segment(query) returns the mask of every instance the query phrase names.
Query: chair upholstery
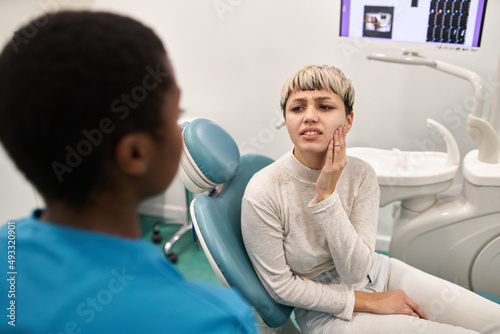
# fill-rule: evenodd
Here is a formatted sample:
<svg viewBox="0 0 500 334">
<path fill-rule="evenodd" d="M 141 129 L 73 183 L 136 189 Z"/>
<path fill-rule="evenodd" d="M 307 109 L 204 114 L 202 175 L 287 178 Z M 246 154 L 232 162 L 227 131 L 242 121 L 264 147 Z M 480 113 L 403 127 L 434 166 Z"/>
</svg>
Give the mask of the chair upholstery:
<svg viewBox="0 0 500 334">
<path fill-rule="evenodd" d="M 192 219 L 200 242 L 214 270 L 222 282 L 237 290 L 254 308 L 268 326 L 274 329 L 283 325 L 289 320 L 293 308 L 276 303 L 269 295 L 261 283 L 253 268 L 245 249 L 241 234 L 241 201 L 247 184 L 253 174 L 274 161 L 269 158 L 261 155 L 253 154 L 245 155 L 238 159 L 234 151 L 226 148 L 236 145 L 230 135 L 213 122 L 205 119 L 199 119 L 186 126 L 184 133 L 193 125 L 197 129 L 198 135 L 183 136 L 187 146 L 196 147 L 192 151 L 185 153 L 193 155 L 184 159 L 204 166 L 201 178 L 205 178 L 214 183 L 224 182 L 222 190 L 216 196 L 200 195 L 192 201 L 190 210 Z M 218 185 L 207 186 L 204 191 L 210 192 Z M 181 168 L 191 168 L 186 162 Z M 214 180 L 215 175 L 222 176 L 219 180 Z M 184 177 L 193 173 L 188 171 L 184 173 Z M 218 158 L 211 161 L 212 155 Z"/>
<path fill-rule="evenodd" d="M 180 176 L 184 184 L 188 190 L 194 193 L 199 193 L 208 190 L 213 189 L 218 185 L 223 184 L 229 180 L 233 175 L 239 163 L 240 156 L 238 147 L 230 135 L 217 124 L 207 119 L 197 119 L 189 123 L 182 123 L 183 149 L 181 157 L 181 163 Z"/>
</svg>

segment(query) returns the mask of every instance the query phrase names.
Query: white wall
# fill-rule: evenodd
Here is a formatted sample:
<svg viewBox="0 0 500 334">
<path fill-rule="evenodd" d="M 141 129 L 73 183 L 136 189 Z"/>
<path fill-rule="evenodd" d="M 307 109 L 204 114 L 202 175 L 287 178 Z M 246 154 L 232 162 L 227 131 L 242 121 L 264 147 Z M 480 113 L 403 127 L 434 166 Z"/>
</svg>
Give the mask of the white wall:
<svg viewBox="0 0 500 334">
<path fill-rule="evenodd" d="M 433 137 L 426 127 L 426 118 L 433 118 L 449 128 L 456 138 L 463 155 L 476 146 L 466 133 L 465 111 L 468 107 L 472 90 L 467 82 L 427 68 L 368 61 L 365 56 L 370 53 L 393 51 L 403 47 L 420 51 L 423 55 L 466 67 L 482 76 L 490 88 L 500 53 L 500 41 L 498 35 L 500 28 L 500 1 L 489 1 L 481 49 L 475 52 L 461 52 L 438 49 L 434 47 L 375 41 L 352 40 L 338 37 L 340 5 L 338 0 L 301 1 L 297 0 L 189 0 L 146 0 L 138 1 L 98 0 L 93 1 L 43 0 L 0 1 L 0 42 L 6 41 L 14 29 L 27 18 L 42 12 L 47 7 L 80 6 L 113 11 L 133 16 L 153 27 L 164 41 L 174 65 L 183 94 L 181 102 L 187 117 L 204 117 L 212 119 L 232 133 L 244 154 L 252 151 L 277 158 L 291 148 L 285 129 L 276 130 L 273 125 L 279 118 L 279 91 L 285 79 L 293 72 L 308 63 L 337 65 L 354 81 L 356 92 L 354 127 L 348 138 L 350 146 L 363 146 L 409 150 L 427 149 L 444 150 L 444 143 Z M 26 186 L 5 163 L 6 157 L 1 156 L 0 222 L 17 215 L 24 215 L 33 205 L 32 195 Z M 183 195 L 168 196 L 171 202 L 182 201 Z M 17 188 L 22 189 L 23 196 L 11 196 Z"/>
</svg>

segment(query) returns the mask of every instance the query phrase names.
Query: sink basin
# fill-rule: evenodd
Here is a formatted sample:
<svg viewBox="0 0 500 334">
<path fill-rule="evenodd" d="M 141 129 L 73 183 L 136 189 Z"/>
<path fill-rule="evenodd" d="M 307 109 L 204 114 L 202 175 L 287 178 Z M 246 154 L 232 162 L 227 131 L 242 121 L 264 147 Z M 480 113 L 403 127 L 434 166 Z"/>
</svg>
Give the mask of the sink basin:
<svg viewBox="0 0 500 334">
<path fill-rule="evenodd" d="M 380 185 L 419 186 L 433 184 L 452 179 L 455 177 L 458 169 L 458 164 L 447 164 L 448 155 L 442 152 L 426 151 L 422 152 L 418 151 L 401 151 L 397 149 L 387 150 L 373 148 L 357 147 L 347 149 L 347 155 L 357 157 L 369 163 L 375 170 Z"/>
<path fill-rule="evenodd" d="M 374 148 L 363 147 L 347 148 L 347 154 L 361 159 L 369 163 L 375 170 L 381 191 L 380 206 L 384 206 L 392 202 L 401 200 L 406 209 L 420 212 L 432 206 L 435 201 L 437 194 L 448 189 L 452 184 L 458 170 L 460 157 L 458 146 L 452 134 L 442 125 L 431 119 L 427 119 L 427 126 L 436 130 L 442 135 L 446 143 L 447 153 L 431 151 L 402 151 L 398 149 L 387 150 Z"/>
<path fill-rule="evenodd" d="M 401 151 L 397 149 L 389 150 L 361 147 L 347 148 L 347 155 L 359 158 L 369 163 L 374 169 L 377 176 L 381 192 L 380 199 L 380 206 L 384 206 L 395 201 L 403 201 L 402 205 L 406 208 L 413 211 L 420 212 L 431 206 L 435 201 L 435 195 L 446 190 L 453 184 L 453 180 L 458 170 L 459 164 L 450 164 L 446 153 L 440 152 L 426 151 L 422 152 L 416 151 Z"/>
</svg>

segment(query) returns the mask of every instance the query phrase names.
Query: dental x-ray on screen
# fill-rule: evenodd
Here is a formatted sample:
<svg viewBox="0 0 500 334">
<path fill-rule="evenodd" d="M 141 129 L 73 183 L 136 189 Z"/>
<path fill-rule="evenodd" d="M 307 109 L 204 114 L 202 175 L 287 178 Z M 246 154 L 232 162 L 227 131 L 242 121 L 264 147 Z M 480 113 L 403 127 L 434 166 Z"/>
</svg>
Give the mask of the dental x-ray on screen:
<svg viewBox="0 0 500 334">
<path fill-rule="evenodd" d="M 476 48 L 480 46 L 481 34 L 484 19 L 487 0 L 355 0 L 342 0 L 340 35 L 342 37 L 383 39 L 401 42 L 423 43 L 439 45 L 453 45 Z"/>
</svg>

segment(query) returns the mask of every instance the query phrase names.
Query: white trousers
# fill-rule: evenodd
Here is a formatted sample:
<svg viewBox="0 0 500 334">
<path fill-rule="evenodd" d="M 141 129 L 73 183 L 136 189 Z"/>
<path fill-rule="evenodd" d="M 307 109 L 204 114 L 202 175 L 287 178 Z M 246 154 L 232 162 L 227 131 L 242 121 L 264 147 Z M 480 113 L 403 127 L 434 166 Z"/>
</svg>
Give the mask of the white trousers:
<svg viewBox="0 0 500 334">
<path fill-rule="evenodd" d="M 353 334 L 359 333 L 366 334 L 393 334 L 413 333 L 438 334 L 451 333 L 455 334 L 478 333 L 489 334 L 500 333 L 500 306 L 472 292 L 457 285 L 423 272 L 400 261 L 380 254 L 375 254 L 373 268 L 368 277 L 361 283 L 354 286 L 354 290 L 372 292 L 380 292 L 401 289 L 424 310 L 430 320 L 425 320 L 415 317 L 403 315 L 383 315 L 361 312 L 354 312 L 351 321 L 341 320 L 327 313 L 295 309 L 296 320 L 301 328 L 302 333 L 319 334 L 317 333 L 332 334 L 348 333 Z M 333 271 L 319 275 L 316 280 L 326 282 L 342 283 L 333 279 L 337 272 Z"/>
</svg>

